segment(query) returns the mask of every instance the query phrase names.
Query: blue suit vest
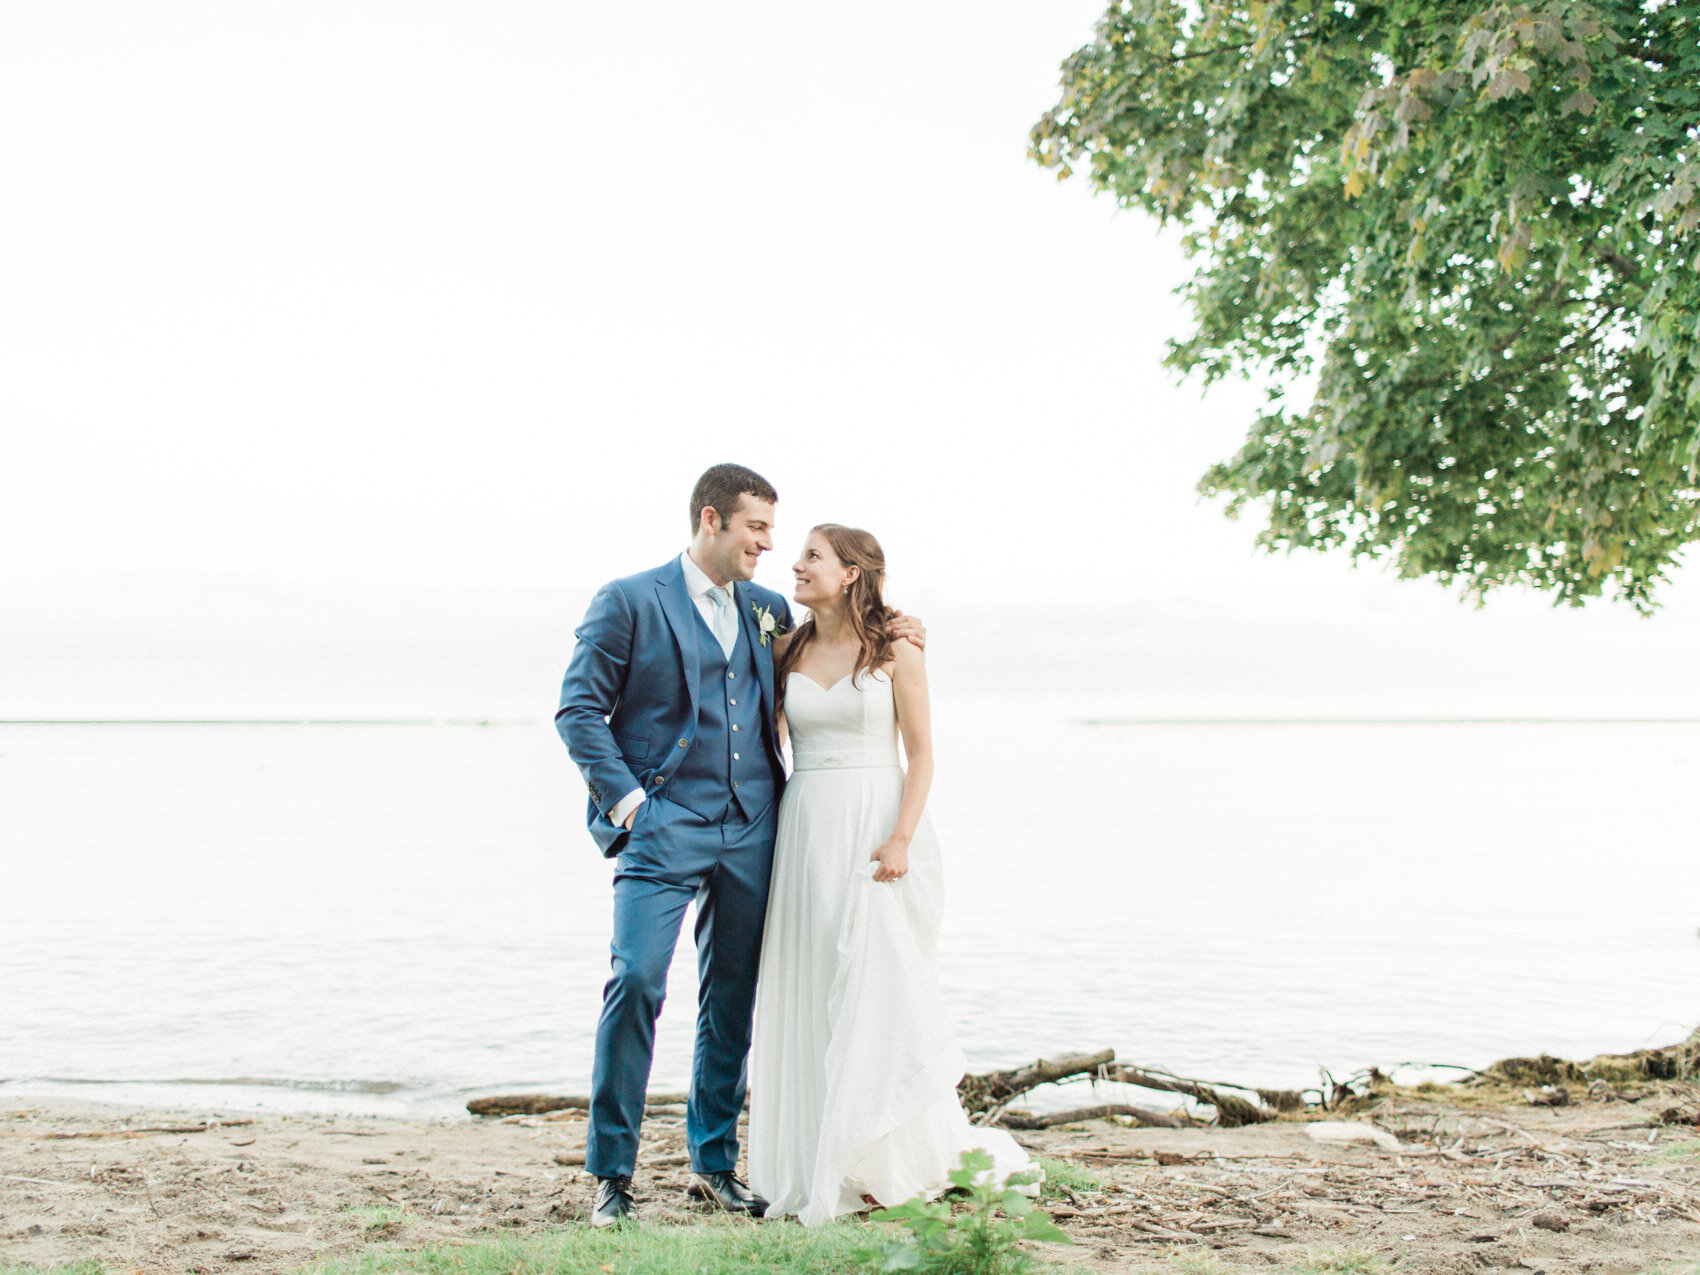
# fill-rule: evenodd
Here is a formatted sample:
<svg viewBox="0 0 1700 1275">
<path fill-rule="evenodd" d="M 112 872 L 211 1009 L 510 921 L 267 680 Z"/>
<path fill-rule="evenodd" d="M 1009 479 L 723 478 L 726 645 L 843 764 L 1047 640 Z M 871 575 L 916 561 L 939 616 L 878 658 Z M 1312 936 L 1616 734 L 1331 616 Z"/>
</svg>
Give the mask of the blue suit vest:
<svg viewBox="0 0 1700 1275">
<path fill-rule="evenodd" d="M 782 783 L 765 743 L 757 668 L 748 639 L 741 626 L 730 659 L 725 656 L 706 624 L 698 631 L 697 660 L 698 713 L 693 735 L 680 741 L 686 753 L 667 781 L 662 795 L 708 820 L 721 820 L 734 808 L 747 820 L 761 814 L 774 800 Z"/>
</svg>

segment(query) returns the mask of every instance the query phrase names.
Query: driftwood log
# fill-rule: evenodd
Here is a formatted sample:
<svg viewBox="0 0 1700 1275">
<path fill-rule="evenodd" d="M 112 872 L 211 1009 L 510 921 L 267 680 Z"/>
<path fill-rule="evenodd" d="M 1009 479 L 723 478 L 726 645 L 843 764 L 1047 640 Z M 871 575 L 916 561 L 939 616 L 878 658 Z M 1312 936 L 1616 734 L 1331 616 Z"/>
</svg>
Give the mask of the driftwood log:
<svg viewBox="0 0 1700 1275">
<path fill-rule="evenodd" d="M 1114 1062 L 1115 1050 L 1108 1049 L 1087 1055 L 1070 1055 L 1051 1060 L 1040 1059 L 1024 1067 L 964 1077 L 957 1088 L 965 1110 L 971 1115 L 992 1111 L 1033 1088 L 1082 1074 L 1096 1074 L 1099 1069 Z"/>
<path fill-rule="evenodd" d="M 1179 1117 L 1128 1104 L 1111 1103 L 1040 1115 L 1024 1111 L 1004 1110 L 996 1122 L 1008 1128 L 1022 1130 L 1036 1130 L 1082 1121 L 1120 1116 L 1137 1118 L 1142 1124 L 1159 1127 L 1178 1128 L 1186 1127 L 1189 1122 Z"/>
<path fill-rule="evenodd" d="M 538 1115 L 563 1110 L 589 1110 L 591 1098 L 584 1096 L 565 1096 L 541 1094 L 521 1094 L 517 1095 L 500 1095 L 469 1100 L 466 1106 L 470 1114 L 494 1116 L 521 1115 Z M 659 1093 L 647 1094 L 645 1102 L 646 1108 L 681 1105 L 687 1103 L 687 1094 Z"/>
<path fill-rule="evenodd" d="M 1257 1089 L 1202 1082 L 1144 1069 L 1125 1066 L 1114 1066 L 1105 1069 L 1104 1078 L 1149 1089 L 1183 1094 L 1214 1107 L 1217 1113 L 1215 1123 L 1223 1127 L 1236 1127 L 1273 1120 L 1282 1112 L 1301 1110 L 1304 1106 L 1303 1097 L 1295 1091 Z M 1230 1088 L 1256 1094 L 1263 1106 L 1224 1090 Z"/>
</svg>

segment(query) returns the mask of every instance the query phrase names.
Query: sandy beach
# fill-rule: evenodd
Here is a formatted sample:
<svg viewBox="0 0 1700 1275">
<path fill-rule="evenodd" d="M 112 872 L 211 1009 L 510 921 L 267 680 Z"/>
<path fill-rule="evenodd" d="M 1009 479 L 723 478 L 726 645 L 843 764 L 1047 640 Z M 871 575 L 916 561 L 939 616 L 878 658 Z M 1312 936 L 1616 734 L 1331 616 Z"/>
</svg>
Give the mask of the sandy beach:
<svg viewBox="0 0 1700 1275">
<path fill-rule="evenodd" d="M 1138 1271 L 1158 1265 L 1173 1252 L 1211 1253 L 1224 1268 L 1272 1269 L 1329 1252 L 1373 1253 L 1404 1270 L 1450 1273 L 1502 1268 L 1616 1275 L 1700 1259 L 1700 1130 L 1664 1123 L 1665 1113 L 1693 1097 L 1692 1087 L 1652 1083 L 1555 1108 L 1395 1093 L 1353 1117 L 1397 1138 L 1400 1148 L 1318 1142 L 1301 1119 L 1241 1128 L 1152 1129 L 1101 1120 L 1019 1135 L 1032 1150 L 1079 1170 L 1049 1207 L 1077 1244 L 1050 1255 L 1097 1272 Z M 7 1261 L 47 1266 L 94 1258 L 116 1272 L 284 1272 L 374 1246 L 413 1248 L 582 1225 L 593 1187 L 582 1168 L 583 1113 L 435 1122 L 104 1108 L 43 1103 L 0 1112 L 0 1238 Z M 707 1215 L 686 1198 L 683 1115 L 660 1112 L 647 1119 L 638 1184 L 640 1210 L 649 1224 L 680 1225 Z"/>
</svg>

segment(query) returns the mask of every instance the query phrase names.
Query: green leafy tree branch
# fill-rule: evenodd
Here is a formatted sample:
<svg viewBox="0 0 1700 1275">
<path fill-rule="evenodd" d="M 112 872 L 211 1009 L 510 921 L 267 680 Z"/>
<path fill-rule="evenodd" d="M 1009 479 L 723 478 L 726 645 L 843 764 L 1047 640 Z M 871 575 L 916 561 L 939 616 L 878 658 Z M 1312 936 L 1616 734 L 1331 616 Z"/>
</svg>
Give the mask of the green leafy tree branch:
<svg viewBox="0 0 1700 1275">
<path fill-rule="evenodd" d="M 1170 343 L 1169 365 L 1212 382 L 1231 373 L 1265 378 L 1270 398 L 1237 455 L 1209 470 L 1199 485 L 1236 515 L 1252 504 L 1267 509 L 1266 547 L 1334 548 L 1458 585 L 1475 597 L 1520 582 L 1574 604 L 1609 590 L 1647 611 L 1686 544 L 1700 537 L 1700 207 L 1700 0 L 1483 4 L 1481 0 L 1249 0 L 1118 0 L 1063 68 L 1061 101 L 1032 128 L 1032 158 L 1066 178 L 1083 167 L 1095 188 L 1180 227 L 1196 272 L 1183 288 L 1194 330 Z"/>
</svg>

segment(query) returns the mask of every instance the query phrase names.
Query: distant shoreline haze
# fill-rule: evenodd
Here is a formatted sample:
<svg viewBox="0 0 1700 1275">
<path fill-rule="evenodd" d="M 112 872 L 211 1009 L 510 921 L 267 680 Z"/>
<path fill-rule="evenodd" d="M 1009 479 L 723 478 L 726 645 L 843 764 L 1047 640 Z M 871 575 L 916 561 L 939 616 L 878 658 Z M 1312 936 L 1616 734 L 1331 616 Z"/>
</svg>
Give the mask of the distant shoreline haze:
<svg viewBox="0 0 1700 1275">
<path fill-rule="evenodd" d="M 928 668 L 939 696 L 979 698 L 992 686 L 1013 701 L 1045 700 L 1047 712 L 1075 718 L 1514 718 L 1653 719 L 1700 717 L 1700 615 L 1680 607 L 1647 621 L 1598 603 L 1584 611 L 1556 610 L 1533 597 L 1476 610 L 1432 589 L 1366 577 L 1362 597 L 1322 607 L 1279 596 L 1163 597 L 1121 606 L 1093 597 L 1075 603 L 969 607 L 945 594 L 942 579 L 892 599 L 929 623 Z M 108 590 L 15 586 L 0 617 L 0 720 L 548 720 L 578 622 L 592 587 L 529 590 L 330 587 L 168 581 Z"/>
</svg>

